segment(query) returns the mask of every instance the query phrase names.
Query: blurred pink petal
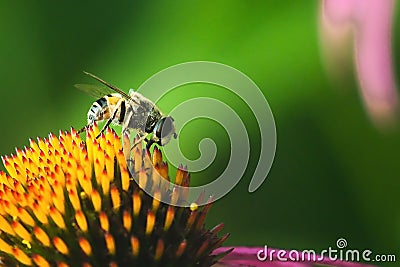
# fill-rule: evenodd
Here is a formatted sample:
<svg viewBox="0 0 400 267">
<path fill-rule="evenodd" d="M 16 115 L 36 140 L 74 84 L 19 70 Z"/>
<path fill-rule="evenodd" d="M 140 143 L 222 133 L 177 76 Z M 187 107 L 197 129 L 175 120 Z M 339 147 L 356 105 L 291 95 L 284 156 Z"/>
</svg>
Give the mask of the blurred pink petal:
<svg viewBox="0 0 400 267">
<path fill-rule="evenodd" d="M 289 251 L 286 251 L 286 255 L 282 256 L 288 260 L 286 261 L 279 261 L 275 255 L 273 260 L 267 259 L 266 261 L 262 261 L 258 260 L 257 255 L 260 250 L 264 250 L 264 248 L 258 247 L 235 247 L 233 251 L 224 257 L 216 264 L 212 267 L 242 267 L 246 266 L 257 267 L 286 267 L 284 266 L 293 267 L 303 267 L 322 266 L 351 267 L 372 267 L 372 265 L 368 265 L 357 263 L 338 261 L 340 260 L 334 261 L 330 260 L 326 257 L 321 260 L 313 261 L 293 261 L 288 257 Z M 230 249 L 226 247 L 221 247 L 214 251 L 214 254 L 222 253 Z M 273 250 L 278 251 L 279 249 L 268 248 L 268 252 L 269 251 Z"/>
<path fill-rule="evenodd" d="M 357 70 L 358 80 L 366 107 L 373 119 L 380 121 L 391 118 L 395 113 L 398 103 L 398 98 L 394 75 L 392 59 L 391 44 L 392 23 L 394 7 L 394 0 L 324 0 L 321 13 L 322 19 L 322 32 L 324 44 L 329 53 L 338 58 L 333 60 L 340 64 L 344 62 L 343 56 L 348 56 L 346 49 L 351 32 L 353 34 L 355 55 L 355 65 Z M 339 70 L 344 69 L 343 66 L 335 66 Z"/>
</svg>

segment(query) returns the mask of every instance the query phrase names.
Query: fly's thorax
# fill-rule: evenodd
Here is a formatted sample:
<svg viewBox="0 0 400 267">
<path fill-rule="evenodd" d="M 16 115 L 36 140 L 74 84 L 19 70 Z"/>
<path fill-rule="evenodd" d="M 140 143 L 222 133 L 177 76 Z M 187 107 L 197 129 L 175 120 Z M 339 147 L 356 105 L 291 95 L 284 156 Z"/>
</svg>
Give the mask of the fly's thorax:
<svg viewBox="0 0 400 267">
<path fill-rule="evenodd" d="M 157 124 L 162 118 L 162 115 L 158 108 L 154 106 L 148 113 L 146 120 L 145 128 L 145 132 L 149 133 L 153 132 L 153 131 Z"/>
<path fill-rule="evenodd" d="M 157 122 L 162 116 L 161 112 L 156 108 L 152 106 L 145 105 L 139 106 L 131 101 L 127 101 L 126 106 L 126 111 L 124 120 L 122 124 L 123 128 L 128 129 L 132 129 L 137 130 L 144 133 L 151 133 L 153 130 Z"/>
<path fill-rule="evenodd" d="M 143 133 L 151 133 L 153 130 L 156 124 L 162 117 L 161 111 L 157 107 L 153 102 L 145 97 L 139 93 L 132 90 L 129 91 L 129 95 L 133 100 L 127 100 L 125 119 L 124 118 L 123 128 L 128 129 L 134 129 L 139 131 Z"/>
</svg>

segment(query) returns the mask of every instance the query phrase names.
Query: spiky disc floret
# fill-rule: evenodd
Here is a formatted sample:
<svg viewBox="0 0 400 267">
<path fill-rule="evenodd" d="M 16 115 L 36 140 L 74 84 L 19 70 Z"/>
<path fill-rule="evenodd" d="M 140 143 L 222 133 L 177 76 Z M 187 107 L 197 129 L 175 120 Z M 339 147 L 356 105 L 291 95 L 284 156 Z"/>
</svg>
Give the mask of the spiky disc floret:
<svg viewBox="0 0 400 267">
<path fill-rule="evenodd" d="M 26 147 L 22 150 L 17 149 L 14 155 L 2 157 L 4 165 L 9 173 L 0 172 L 0 255 L 2 262 L 8 266 L 54 266 L 61 267 L 72 266 L 211 266 L 221 255 L 212 255 L 212 251 L 221 245 L 228 236 L 218 237 L 222 224 L 211 230 L 205 230 L 204 222 L 211 203 L 199 208 L 195 202 L 189 207 L 179 207 L 166 204 L 157 200 L 162 196 L 168 196 L 173 202 L 186 201 L 186 194 L 176 195 L 173 189 L 160 186 L 160 179 L 168 179 L 168 166 L 162 159 L 161 153 L 156 147 L 152 156 L 139 145 L 133 149 L 123 150 L 120 139 L 114 131 L 108 130 L 97 139 L 98 129 L 96 126 L 87 130 L 86 145 L 80 138 L 76 131 L 61 132 L 58 138 L 51 133 L 47 139 L 30 140 L 30 147 Z M 190 175 L 181 167 L 177 172 L 175 183 L 185 186 L 189 185 Z M 146 186 L 158 197 L 152 197 L 143 191 Z M 130 141 L 125 137 L 125 143 Z"/>
</svg>

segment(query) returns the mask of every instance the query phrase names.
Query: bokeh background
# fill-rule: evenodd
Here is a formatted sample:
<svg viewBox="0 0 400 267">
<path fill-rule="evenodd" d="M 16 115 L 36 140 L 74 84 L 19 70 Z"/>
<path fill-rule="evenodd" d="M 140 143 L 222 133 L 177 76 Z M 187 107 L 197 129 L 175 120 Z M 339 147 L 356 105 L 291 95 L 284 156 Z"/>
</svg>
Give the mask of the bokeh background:
<svg viewBox="0 0 400 267">
<path fill-rule="evenodd" d="M 399 261 L 400 233 L 400 163 L 400 117 L 390 127 L 379 128 L 373 125 L 363 107 L 354 74 L 350 72 L 346 80 L 337 83 L 328 76 L 322 55 L 318 29 L 319 1 L 178 1 L 142 2 L 128 1 L 110 5 L 108 1 L 85 2 L 63 1 L 21 2 L 1 1 L 0 6 L 0 69 L 1 111 L 0 151 L 1 155 L 13 153 L 15 147 L 27 146 L 29 137 L 44 136 L 51 132 L 85 125 L 87 111 L 94 99 L 73 88 L 74 83 L 95 83 L 81 72 L 87 70 L 124 89 L 137 88 L 153 74 L 174 64 L 196 60 L 206 60 L 220 62 L 237 68 L 253 79 L 261 89 L 268 101 L 275 117 L 278 141 L 275 161 L 266 181 L 255 193 L 248 193 L 247 188 L 258 160 L 260 136 L 256 122 L 246 104 L 233 94 L 214 86 L 198 84 L 180 87 L 164 97 L 158 104 L 165 113 L 184 100 L 197 96 L 213 97 L 225 102 L 238 112 L 245 123 L 251 138 L 251 157 L 245 176 L 232 192 L 215 203 L 207 222 L 211 226 L 223 221 L 226 225 L 225 231 L 232 233 L 225 245 L 264 246 L 291 249 L 311 249 L 320 250 L 335 247 L 337 238 L 347 238 L 348 248 L 369 249 L 375 253 L 390 254 L 396 253 Z M 194 184 L 204 184 L 222 172 L 229 157 L 229 139 L 222 126 L 208 120 L 194 120 L 183 129 L 180 140 L 183 153 L 190 159 L 199 158 L 198 143 L 203 137 L 215 139 L 219 151 L 216 160 L 207 170 L 192 174 Z M 397 17 L 394 22 L 394 59 L 397 77 L 400 69 L 400 24 Z"/>
</svg>

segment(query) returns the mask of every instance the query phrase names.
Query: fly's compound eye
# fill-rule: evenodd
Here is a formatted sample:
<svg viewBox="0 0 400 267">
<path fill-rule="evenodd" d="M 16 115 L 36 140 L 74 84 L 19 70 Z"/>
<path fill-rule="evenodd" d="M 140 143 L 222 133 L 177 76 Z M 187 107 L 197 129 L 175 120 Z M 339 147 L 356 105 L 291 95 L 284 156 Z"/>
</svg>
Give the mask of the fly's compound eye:
<svg viewBox="0 0 400 267">
<path fill-rule="evenodd" d="M 170 117 L 162 117 L 157 123 L 154 129 L 154 133 L 161 143 L 160 145 L 164 145 L 164 144 L 168 143 L 172 135 L 175 134 L 175 129 L 174 120 Z"/>
</svg>

